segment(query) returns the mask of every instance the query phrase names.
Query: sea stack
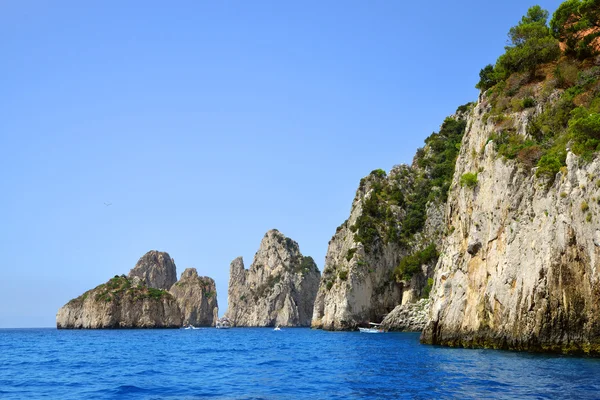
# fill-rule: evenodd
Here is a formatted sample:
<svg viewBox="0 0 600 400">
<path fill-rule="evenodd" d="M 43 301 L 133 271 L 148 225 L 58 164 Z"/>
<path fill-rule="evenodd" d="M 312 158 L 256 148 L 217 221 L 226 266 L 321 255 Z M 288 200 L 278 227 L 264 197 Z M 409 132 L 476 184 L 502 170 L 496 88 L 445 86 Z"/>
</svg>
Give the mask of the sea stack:
<svg viewBox="0 0 600 400">
<path fill-rule="evenodd" d="M 195 268 L 188 268 L 182 274 L 180 280 L 171 287 L 170 292 L 176 299 L 180 309 L 184 325 L 201 326 L 214 326 L 218 315 L 218 308 L 215 283 L 213 279 L 208 277 L 199 277 Z"/>
<path fill-rule="evenodd" d="M 302 255 L 296 242 L 274 229 L 267 232 L 263 238 L 250 268 L 246 270 L 241 257 L 235 259 L 230 266 L 230 277 L 228 293 L 228 309 L 226 314 L 233 326 L 260 327 L 281 325 L 293 327 L 310 326 L 314 302 L 320 279 L 320 273 L 313 259 Z"/>
</svg>

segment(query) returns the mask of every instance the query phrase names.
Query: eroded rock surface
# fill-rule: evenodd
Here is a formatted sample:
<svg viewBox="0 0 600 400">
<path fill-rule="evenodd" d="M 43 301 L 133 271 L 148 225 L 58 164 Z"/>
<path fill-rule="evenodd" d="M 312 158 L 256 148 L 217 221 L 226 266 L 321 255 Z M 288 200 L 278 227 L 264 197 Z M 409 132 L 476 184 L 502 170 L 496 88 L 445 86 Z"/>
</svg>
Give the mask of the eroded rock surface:
<svg viewBox="0 0 600 400">
<path fill-rule="evenodd" d="M 129 278 L 139 277 L 146 286 L 154 288 L 169 290 L 177 280 L 176 267 L 174 261 L 168 253 L 152 250 L 142 256 L 128 275 Z"/>
<path fill-rule="evenodd" d="M 171 287 L 170 292 L 176 299 L 182 316 L 183 325 L 204 326 L 214 326 L 218 315 L 218 308 L 215 283 L 212 278 L 199 276 L 195 268 L 188 268 L 182 274 L 181 278 Z"/>
<path fill-rule="evenodd" d="M 424 343 L 471 347 L 487 347 L 521 350 L 600 354 L 600 249 L 597 244 L 600 216 L 600 162 L 597 158 L 588 163 L 568 151 L 565 167 L 554 177 L 537 176 L 520 162 L 499 157 L 493 138 L 503 127 L 485 117 L 491 108 L 484 95 L 468 119 L 469 130 L 464 136 L 446 211 L 445 224 L 449 233 L 441 252 L 432 293 L 431 320 L 421 337 Z M 509 115 L 517 134 L 527 137 L 528 124 L 533 115 L 541 113 L 549 104 L 539 101 L 537 107 Z M 470 187 L 461 185 L 459 179 L 465 173 L 477 173 L 477 185 Z"/>
<path fill-rule="evenodd" d="M 246 271 L 242 258 L 237 258 L 231 263 L 228 296 L 228 308 L 226 315 L 234 326 L 310 326 L 315 298 L 319 283 L 320 273 L 312 258 L 301 254 L 297 243 L 276 230 L 270 230 L 264 236 L 250 268 Z"/>
<path fill-rule="evenodd" d="M 429 315 L 430 299 L 421 299 L 414 303 L 407 303 L 398 306 L 384 318 L 381 326 L 386 330 L 392 331 L 421 332 L 426 325 L 429 319 Z"/>
<path fill-rule="evenodd" d="M 77 298 L 70 301 L 58 311 L 56 318 L 58 329 L 105 329 L 128 328 L 179 328 L 182 323 L 181 314 L 175 298 L 166 291 L 140 285 L 134 287 L 130 279 L 123 275 L 114 277 L 106 283 L 86 292 Z"/>
</svg>

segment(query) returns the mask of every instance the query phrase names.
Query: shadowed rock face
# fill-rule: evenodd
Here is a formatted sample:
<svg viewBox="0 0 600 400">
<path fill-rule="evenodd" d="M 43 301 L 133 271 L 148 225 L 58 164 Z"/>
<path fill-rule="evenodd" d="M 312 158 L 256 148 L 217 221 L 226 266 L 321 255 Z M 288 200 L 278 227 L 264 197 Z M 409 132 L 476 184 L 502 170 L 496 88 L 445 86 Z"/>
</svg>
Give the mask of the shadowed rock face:
<svg viewBox="0 0 600 400">
<path fill-rule="evenodd" d="M 245 270 L 243 261 L 241 257 L 236 259 L 231 263 L 228 296 L 228 309 L 226 315 L 231 321 L 233 326 L 310 326 L 315 296 L 319 285 L 320 274 L 318 269 L 311 257 L 305 257 L 301 254 L 297 243 L 286 237 L 277 230 L 269 230 L 261 242 L 260 247 L 249 270 Z"/>
<path fill-rule="evenodd" d="M 169 290 L 177 280 L 176 267 L 174 261 L 167 253 L 153 250 L 148 252 L 143 256 L 139 260 L 133 269 L 128 274 L 129 278 L 137 277 L 141 279 L 142 283 L 149 287 L 161 289 Z"/>
<path fill-rule="evenodd" d="M 597 239 L 600 228 L 599 207 L 596 201 L 600 196 L 600 158 L 585 162 L 571 152 L 567 152 L 566 165 L 551 182 L 513 161 L 498 157 L 496 145 L 488 138 L 500 128 L 485 118 L 490 108 L 484 95 L 468 119 L 470 131 L 464 136 L 447 205 L 445 225 L 453 228 L 445 240 L 437 267 L 431 298 L 430 320 L 422 335 L 421 342 L 453 346 L 478 347 L 600 355 L 600 248 Z M 533 115 L 541 112 L 549 105 L 539 100 L 537 107 L 514 113 L 507 119 L 513 121 L 516 134 L 525 136 Z M 463 173 L 478 171 L 478 183 L 474 188 L 462 187 L 458 181 Z"/>
<path fill-rule="evenodd" d="M 184 325 L 203 326 L 214 326 L 215 322 L 218 317 L 218 308 L 215 283 L 213 279 L 208 277 L 199 277 L 195 268 L 188 268 L 183 273 L 179 281 L 171 287 L 170 292 L 176 299 L 181 311 L 183 323 Z"/>
<path fill-rule="evenodd" d="M 142 286 L 133 286 L 131 281 L 123 275 L 114 277 L 106 283 L 86 292 L 81 296 L 70 301 L 58 311 L 56 318 L 58 329 L 105 329 L 128 328 L 179 328 L 182 322 L 180 310 L 174 297 L 166 291 Z"/>
</svg>

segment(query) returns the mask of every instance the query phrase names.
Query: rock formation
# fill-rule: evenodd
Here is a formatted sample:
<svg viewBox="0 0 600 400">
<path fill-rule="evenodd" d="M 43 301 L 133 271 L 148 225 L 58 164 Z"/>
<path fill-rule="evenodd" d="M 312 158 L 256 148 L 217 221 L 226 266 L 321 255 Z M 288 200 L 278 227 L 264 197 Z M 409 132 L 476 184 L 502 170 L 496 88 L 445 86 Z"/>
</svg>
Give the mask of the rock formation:
<svg viewBox="0 0 600 400">
<path fill-rule="evenodd" d="M 388 176 L 383 170 L 376 170 L 361 181 L 353 202 L 349 219 L 339 227 L 329 243 L 324 269 L 314 308 L 312 327 L 332 330 L 352 330 L 372 322 L 379 322 L 399 304 L 414 303 L 427 294 L 443 232 L 443 214 L 446 191 L 451 181 L 457 152 L 456 144 L 460 143 L 465 127 L 463 113 L 458 113 L 453 117 L 447 119 L 439 132 L 429 136 L 424 149 L 420 149 L 412 166 L 403 165 L 394 167 Z"/>
<path fill-rule="evenodd" d="M 249 270 L 245 270 L 242 258 L 237 258 L 231 263 L 228 296 L 228 308 L 226 315 L 234 326 L 310 326 L 314 302 L 319 283 L 320 273 L 312 258 L 301 254 L 297 243 L 276 230 L 271 230 L 266 233 L 261 242 L 260 247 Z"/>
<path fill-rule="evenodd" d="M 389 331 L 420 332 L 423 330 L 429 320 L 429 315 L 430 299 L 421 299 L 414 303 L 408 303 L 399 305 L 385 317 L 381 324 L 382 328 Z"/>
<path fill-rule="evenodd" d="M 547 115 L 557 115 L 552 106 L 558 104 L 559 90 L 544 99 L 540 94 L 543 83 L 531 88 L 537 95 L 537 106 L 509 114 L 502 125 L 489 116 L 492 106 L 488 97 L 484 94 L 468 118 L 469 132 L 464 136 L 446 211 L 445 225 L 449 228 L 437 269 L 432 296 L 431 320 L 421 337 L 423 342 L 443 345 L 573 353 L 600 354 L 600 227 L 600 158 L 587 161 L 567 149 L 566 164 L 556 175 L 533 173 L 525 151 L 513 160 L 500 156 L 502 135 L 512 130 L 514 137 L 532 138 L 534 123 Z M 461 178 L 469 173 L 477 174 L 473 185 L 461 184 Z"/>
<path fill-rule="evenodd" d="M 134 286 L 129 278 L 123 275 L 115 277 L 78 297 L 70 301 L 58 311 L 56 318 L 57 328 L 62 329 L 135 328 L 178 328 L 182 325 L 181 313 L 173 296 L 166 291 L 140 285 Z"/>
<path fill-rule="evenodd" d="M 169 290 L 177 280 L 176 267 L 174 261 L 168 253 L 152 250 L 142 256 L 128 275 L 129 278 L 139 277 L 146 286 L 160 289 Z"/>
<path fill-rule="evenodd" d="M 188 268 L 182 274 L 180 280 L 171 287 L 170 292 L 176 299 L 181 312 L 184 325 L 203 326 L 214 326 L 215 322 L 218 317 L 218 307 L 216 295 L 216 288 L 214 280 L 208 277 L 199 277 L 195 268 Z"/>
<path fill-rule="evenodd" d="M 180 328 L 184 323 L 198 326 L 213 326 L 218 314 L 215 283 L 211 278 L 199 277 L 195 269 L 186 269 L 182 275 L 181 280 L 175 283 L 176 267 L 170 256 L 165 252 L 151 251 L 143 256 L 128 275 L 117 276 L 78 297 L 70 301 L 58 311 L 56 318 L 58 328 L 78 329 L 83 328 L 95 329 L 102 328 Z M 171 289 L 171 293 L 164 288 Z M 174 282 L 169 287 L 169 282 Z"/>
</svg>

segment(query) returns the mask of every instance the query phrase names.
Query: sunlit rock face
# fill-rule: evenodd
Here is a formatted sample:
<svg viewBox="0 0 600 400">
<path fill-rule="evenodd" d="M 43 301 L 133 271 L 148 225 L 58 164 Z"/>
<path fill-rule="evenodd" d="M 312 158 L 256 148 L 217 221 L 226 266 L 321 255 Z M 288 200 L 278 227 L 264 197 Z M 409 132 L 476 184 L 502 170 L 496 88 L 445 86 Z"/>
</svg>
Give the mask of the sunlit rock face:
<svg viewBox="0 0 600 400">
<path fill-rule="evenodd" d="M 463 139 L 446 210 L 445 224 L 449 233 L 443 245 L 435 276 L 429 322 L 422 335 L 422 342 L 442 345 L 595 354 L 600 354 L 600 283 L 599 279 L 600 255 L 600 205 L 600 162 L 598 158 L 586 162 L 568 151 L 565 167 L 553 178 L 539 177 L 516 160 L 508 160 L 498 156 L 496 144 L 490 138 L 501 129 L 493 120 L 485 118 L 491 107 L 484 95 L 468 117 L 468 130 Z M 508 116 L 516 133 L 526 137 L 529 121 L 550 105 L 546 102 L 538 101 L 537 106 Z M 459 185 L 461 176 L 467 173 L 477 173 L 477 184 L 473 187 Z"/>
<path fill-rule="evenodd" d="M 265 326 L 310 326 L 314 302 L 320 279 L 320 273 L 312 258 L 303 256 L 297 243 L 276 230 L 270 230 L 264 236 L 250 268 L 246 271 L 242 258 L 237 258 L 230 264 L 230 276 L 228 294 L 228 308 L 226 315 L 234 326 L 260 327 Z"/>
</svg>

